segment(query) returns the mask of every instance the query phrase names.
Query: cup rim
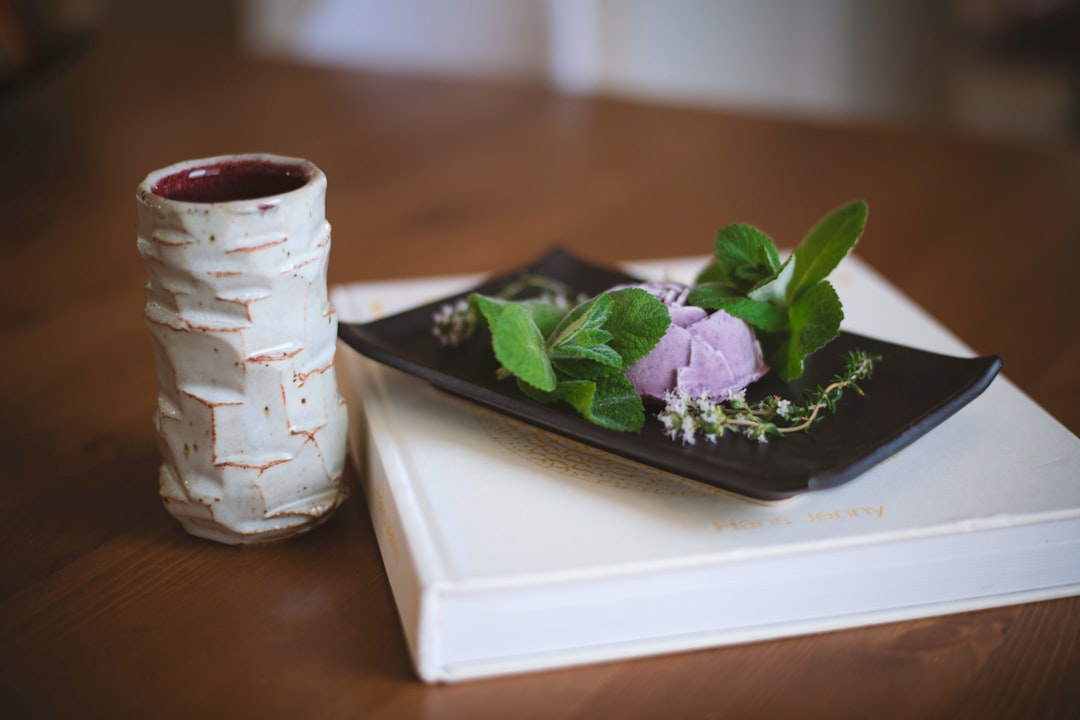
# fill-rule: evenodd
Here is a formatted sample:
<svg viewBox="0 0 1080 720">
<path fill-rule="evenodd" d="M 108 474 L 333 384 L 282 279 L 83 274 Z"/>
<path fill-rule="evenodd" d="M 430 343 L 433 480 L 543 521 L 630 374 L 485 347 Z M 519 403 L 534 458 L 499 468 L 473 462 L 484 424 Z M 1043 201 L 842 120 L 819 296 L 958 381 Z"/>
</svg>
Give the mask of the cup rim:
<svg viewBox="0 0 1080 720">
<path fill-rule="evenodd" d="M 276 204 L 283 198 L 308 191 L 317 186 L 324 186 L 326 181 L 324 173 L 310 161 L 302 158 L 266 153 L 236 153 L 185 160 L 151 171 L 138 186 L 137 197 L 143 203 L 157 205 L 174 205 L 198 207 L 232 207 L 255 204 L 261 206 Z M 157 185 L 168 177 L 205 166 L 238 162 L 255 162 L 296 169 L 305 180 L 301 185 L 289 190 L 248 198 L 214 201 L 202 201 L 175 199 L 154 191 Z"/>
</svg>

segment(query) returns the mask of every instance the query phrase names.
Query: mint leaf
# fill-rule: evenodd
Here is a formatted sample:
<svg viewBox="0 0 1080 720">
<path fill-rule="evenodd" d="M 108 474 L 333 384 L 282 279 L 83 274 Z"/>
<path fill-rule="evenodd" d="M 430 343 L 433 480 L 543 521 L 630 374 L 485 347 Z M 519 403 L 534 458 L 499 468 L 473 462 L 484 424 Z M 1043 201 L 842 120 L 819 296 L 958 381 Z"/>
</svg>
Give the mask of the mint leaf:
<svg viewBox="0 0 1080 720">
<path fill-rule="evenodd" d="M 469 301 L 483 316 L 489 329 L 493 329 L 504 309 L 510 304 L 509 301 L 490 297 L 474 293 L 469 296 Z"/>
<path fill-rule="evenodd" d="M 597 388 L 596 381 L 570 380 L 560 382 L 553 394 L 556 399 L 569 403 L 587 420 L 590 415 Z"/>
<path fill-rule="evenodd" d="M 714 301 L 709 304 L 695 303 L 699 306 L 714 310 L 722 310 L 756 328 L 765 332 L 776 333 L 783 332 L 789 328 L 788 312 L 785 307 L 768 302 L 754 300 L 744 297 L 730 297 L 718 296 L 710 298 L 706 295 L 706 299 Z"/>
<path fill-rule="evenodd" d="M 644 424 L 645 416 L 643 403 L 630 381 L 621 373 L 604 376 L 596 380 L 596 393 L 590 409 L 584 416 L 590 421 L 603 427 L 618 431 L 640 432 Z"/>
<path fill-rule="evenodd" d="M 838 336 L 840 326 L 844 316 L 841 302 L 834 287 L 828 281 L 821 281 L 805 292 L 791 307 L 789 311 L 793 334 L 798 338 L 798 348 L 804 356 L 813 353 Z"/>
<path fill-rule="evenodd" d="M 550 390 L 539 390 L 518 378 L 517 383 L 517 389 L 532 398 L 545 405 L 553 405 L 561 399 L 556 391 L 558 390 L 558 383 Z"/>
<path fill-rule="evenodd" d="M 640 288 L 629 288 L 605 293 L 612 299 L 612 310 L 603 327 L 613 335 L 609 344 L 621 357 L 624 369 L 632 366 L 649 353 L 664 336 L 670 323 L 670 314 L 665 306 L 650 293 Z"/>
<path fill-rule="evenodd" d="M 832 285 L 826 281 L 821 281 L 805 291 L 788 310 L 791 327 L 790 333 L 776 346 L 766 351 L 771 366 L 784 381 L 792 380 L 802 375 L 805 357 L 824 346 L 838 335 L 843 316 L 842 305 Z"/>
<path fill-rule="evenodd" d="M 869 209 L 864 201 L 858 200 L 844 205 L 828 214 L 811 229 L 794 253 L 794 273 L 785 293 L 789 303 L 802 293 L 827 277 L 856 244 L 864 229 Z"/>
<path fill-rule="evenodd" d="M 563 344 L 550 352 L 549 356 L 553 363 L 566 359 L 585 360 L 615 369 L 621 369 L 623 365 L 623 359 L 616 351 L 609 346 L 604 344 L 585 345 L 571 344 Z M 593 376 L 607 373 L 591 371 L 588 375 Z M 588 372 L 583 370 L 578 370 L 577 373 Z"/>
<path fill-rule="evenodd" d="M 501 309 L 493 326 L 491 326 L 492 343 L 496 358 L 506 370 L 521 380 L 541 390 L 550 391 L 555 389 L 557 383 L 555 372 L 547 355 L 543 338 L 529 310 L 520 304 L 509 304 Z"/>
<path fill-rule="evenodd" d="M 592 380 L 561 380 L 553 391 L 543 392 L 518 380 L 519 389 L 534 400 L 548 404 L 563 402 L 574 408 L 583 418 L 595 424 L 612 430 L 626 432 L 639 432 L 644 425 L 645 417 L 644 405 L 629 380 L 621 373 L 614 373 Z"/>
<path fill-rule="evenodd" d="M 575 380 L 560 382 L 554 394 L 559 399 L 572 405 L 586 420 L 603 427 L 618 431 L 639 432 L 644 424 L 645 416 L 643 403 L 630 382 L 622 373 L 605 376 L 594 381 L 581 381 Z"/>
<path fill-rule="evenodd" d="M 649 293 L 639 288 L 631 288 L 602 294 L 571 310 L 547 339 L 548 354 L 557 367 L 565 369 L 570 376 L 592 378 L 607 374 L 604 370 L 577 363 L 566 363 L 565 360 L 588 360 L 618 371 L 628 367 L 647 354 L 664 335 L 671 318 L 663 304 Z"/>
<path fill-rule="evenodd" d="M 556 371 L 557 376 L 561 379 L 569 379 L 592 380 L 617 372 L 621 372 L 623 368 L 621 361 L 619 366 L 608 365 L 592 359 L 567 357 L 551 358 L 552 364 Z"/>
<path fill-rule="evenodd" d="M 765 233 L 750 225 L 735 223 L 726 226 L 718 232 L 714 245 L 716 262 L 706 267 L 698 277 L 695 283 L 716 283 L 730 288 L 740 294 L 744 294 L 760 282 L 774 276 L 781 266 L 775 244 Z"/>
<path fill-rule="evenodd" d="M 687 303 L 708 310 L 720 309 L 723 304 L 730 300 L 744 297 L 744 294 L 737 292 L 731 287 L 718 282 L 705 282 L 692 287 L 687 297 Z"/>
<path fill-rule="evenodd" d="M 505 308 L 511 305 L 521 305 L 527 308 L 541 333 L 546 337 L 563 318 L 566 314 L 566 309 L 555 304 L 538 300 L 513 301 L 474 293 L 469 296 L 469 301 L 484 317 L 489 328 L 492 328 Z"/>
<path fill-rule="evenodd" d="M 529 300 L 524 303 L 530 310 L 534 321 L 543 336 L 548 336 L 565 316 L 567 312 L 567 309 L 553 303 Z"/>
<path fill-rule="evenodd" d="M 548 336 L 546 343 L 549 349 L 554 349 L 564 344 L 589 344 L 595 336 L 594 332 L 600 330 L 611 313 L 613 302 L 609 294 L 603 293 L 577 306 L 570 311 Z M 577 342 L 579 337 L 583 339 L 581 343 Z"/>
</svg>

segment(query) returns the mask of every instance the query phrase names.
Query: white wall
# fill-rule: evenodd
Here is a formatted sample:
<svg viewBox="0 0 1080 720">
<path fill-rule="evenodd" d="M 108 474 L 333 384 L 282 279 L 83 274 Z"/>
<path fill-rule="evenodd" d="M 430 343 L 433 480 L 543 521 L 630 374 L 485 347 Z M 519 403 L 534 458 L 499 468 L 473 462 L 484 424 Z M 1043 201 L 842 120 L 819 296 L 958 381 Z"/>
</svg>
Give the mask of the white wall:
<svg viewBox="0 0 1080 720">
<path fill-rule="evenodd" d="M 935 112 L 944 5 L 938 0 L 244 0 L 242 16 L 246 42 L 255 52 L 303 61 L 383 71 L 463 76 L 544 79 L 569 92 L 600 92 L 655 101 L 756 108 L 777 112 L 829 116 L 919 119 Z"/>
<path fill-rule="evenodd" d="M 324 64 L 387 71 L 450 75 L 542 77 L 547 59 L 544 0 L 312 0 L 243 0 L 241 18 L 245 41 L 255 52 Z"/>
<path fill-rule="evenodd" d="M 924 114 L 933 98 L 933 89 L 925 82 L 932 78 L 939 52 L 933 47 L 937 12 L 926 3 L 914 1 L 848 0 L 680 0 L 661 2 L 651 0 L 605 0 L 603 85 L 614 92 L 679 101 L 732 104 L 799 113 L 878 116 Z"/>
</svg>

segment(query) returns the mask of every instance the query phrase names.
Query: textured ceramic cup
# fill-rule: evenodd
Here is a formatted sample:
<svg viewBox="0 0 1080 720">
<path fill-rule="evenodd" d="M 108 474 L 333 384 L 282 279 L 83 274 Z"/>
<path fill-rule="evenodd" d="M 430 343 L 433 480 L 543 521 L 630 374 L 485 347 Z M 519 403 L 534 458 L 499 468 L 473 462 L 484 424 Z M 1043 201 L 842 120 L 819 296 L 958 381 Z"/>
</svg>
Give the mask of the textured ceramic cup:
<svg viewBox="0 0 1080 720">
<path fill-rule="evenodd" d="M 155 420 L 163 462 L 159 473 L 160 494 L 167 509 L 193 535 L 230 544 L 265 542 L 305 531 L 327 518 L 345 498 L 344 473 L 348 411 L 338 389 L 334 366 L 337 318 L 328 298 L 326 276 L 331 237 L 325 214 L 326 175 L 308 161 L 271 155 L 232 155 L 184 162 L 151 172 L 137 189 L 137 244 L 149 274 L 144 315 L 153 343 L 158 385 L 158 404 Z"/>
</svg>

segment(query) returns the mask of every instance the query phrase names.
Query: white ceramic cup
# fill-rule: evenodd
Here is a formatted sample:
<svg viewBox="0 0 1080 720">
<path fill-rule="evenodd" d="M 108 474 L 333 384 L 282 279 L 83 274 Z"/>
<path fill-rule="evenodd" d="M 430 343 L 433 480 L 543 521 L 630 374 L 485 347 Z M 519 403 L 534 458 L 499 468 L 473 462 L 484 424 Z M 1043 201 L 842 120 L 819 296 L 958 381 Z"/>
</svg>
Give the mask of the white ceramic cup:
<svg viewBox="0 0 1080 720">
<path fill-rule="evenodd" d="M 158 384 L 158 404 L 155 420 L 163 462 L 159 473 L 160 494 L 167 509 L 193 535 L 230 544 L 262 542 L 304 532 L 327 518 L 345 498 L 344 473 L 348 411 L 338 389 L 334 367 L 337 319 L 327 295 L 326 275 L 330 245 L 330 227 L 325 218 L 326 176 L 306 160 L 254 153 L 191 160 L 151 172 L 137 189 L 138 248 L 149 273 L 144 316 L 153 342 Z"/>
</svg>

